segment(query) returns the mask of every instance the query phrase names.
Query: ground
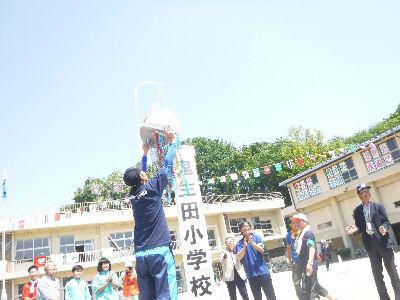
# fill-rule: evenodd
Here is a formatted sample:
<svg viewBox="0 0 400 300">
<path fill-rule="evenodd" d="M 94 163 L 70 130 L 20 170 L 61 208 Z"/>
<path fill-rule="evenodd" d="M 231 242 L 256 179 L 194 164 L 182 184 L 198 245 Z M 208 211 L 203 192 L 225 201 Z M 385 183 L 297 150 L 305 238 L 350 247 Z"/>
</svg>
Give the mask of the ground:
<svg viewBox="0 0 400 300">
<path fill-rule="evenodd" d="M 379 299 L 370 266 L 368 257 L 340 263 L 331 264 L 330 271 L 326 270 L 325 266 L 320 266 L 318 274 L 319 282 L 339 300 L 356 300 L 360 299 L 367 300 L 372 300 Z M 297 299 L 295 293 L 291 280 L 291 272 L 281 272 L 272 274 L 273 283 L 277 299 L 287 300 L 290 299 Z M 229 300 L 226 285 L 221 282 L 221 286 L 217 287 L 218 296 L 213 299 Z M 394 299 L 393 291 L 388 274 L 384 271 L 384 279 L 391 299 Z M 192 299 L 189 293 L 181 294 L 179 299 L 186 300 Z M 400 252 L 395 255 L 397 266 L 400 262 Z M 238 299 L 242 299 L 241 298 L 238 292 Z M 251 294 L 249 287 L 247 291 Z"/>
</svg>

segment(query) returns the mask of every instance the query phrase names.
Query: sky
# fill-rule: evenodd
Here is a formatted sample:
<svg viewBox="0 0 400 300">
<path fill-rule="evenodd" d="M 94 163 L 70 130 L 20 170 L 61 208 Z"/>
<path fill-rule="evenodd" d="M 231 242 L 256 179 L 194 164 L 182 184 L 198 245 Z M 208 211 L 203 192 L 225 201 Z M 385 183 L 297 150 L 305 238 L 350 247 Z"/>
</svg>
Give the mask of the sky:
<svg viewBox="0 0 400 300">
<path fill-rule="evenodd" d="M 372 125 L 394 112 L 400 102 L 400 51 L 398 1 L 269 1 L 175 1 L 88 1 L 39 1 L 0 1 L 0 164 L 6 164 L 8 172 L 8 204 L 19 206 L 49 205 L 70 202 L 74 192 L 89 177 L 105 177 L 114 170 L 124 170 L 140 159 L 133 94 L 135 88 L 142 80 L 156 80 L 164 82 L 164 92 L 168 106 L 182 122 L 182 137 L 206 137 L 223 139 L 239 146 L 258 141 L 270 141 L 286 136 L 290 127 L 297 126 L 321 130 L 326 137 L 347 136 Z M 141 88 L 139 106 L 140 115 L 145 115 L 156 96 L 155 89 Z"/>
</svg>

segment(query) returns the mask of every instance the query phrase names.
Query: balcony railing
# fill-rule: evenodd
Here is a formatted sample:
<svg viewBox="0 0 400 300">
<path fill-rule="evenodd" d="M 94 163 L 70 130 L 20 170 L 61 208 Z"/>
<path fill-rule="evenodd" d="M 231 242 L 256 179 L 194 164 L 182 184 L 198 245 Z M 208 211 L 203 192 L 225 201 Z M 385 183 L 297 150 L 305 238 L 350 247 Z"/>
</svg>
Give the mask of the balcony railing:
<svg viewBox="0 0 400 300">
<path fill-rule="evenodd" d="M 21 229 L 30 227 L 41 226 L 45 224 L 56 224 L 61 221 L 68 221 L 77 217 L 81 219 L 82 216 L 108 215 L 113 217 L 118 215 L 127 216 L 131 216 L 132 207 L 129 199 L 95 202 L 75 203 L 50 207 L 43 207 L 37 206 L 33 207 L 25 206 L 6 206 L 6 214 L 7 218 L 2 220 L 8 230 Z M 237 194 L 233 195 L 210 195 L 202 196 L 203 203 L 208 204 L 218 204 L 240 202 L 245 202 L 266 201 L 279 199 L 283 199 L 282 194 L 276 192 L 272 193 Z M 166 204 L 164 200 L 164 206 L 175 206 L 174 202 Z"/>
<path fill-rule="evenodd" d="M 134 249 L 132 248 L 122 249 L 118 250 L 110 248 L 106 248 L 108 249 L 94 250 L 95 251 L 76 252 L 64 254 L 57 254 L 51 255 L 46 257 L 46 260 L 50 260 L 55 262 L 59 269 L 67 266 L 72 266 L 76 264 L 88 264 L 99 261 L 101 257 L 105 256 L 111 260 L 116 259 L 129 257 L 134 255 Z M 28 259 L 14 260 L 7 263 L 6 272 L 10 273 L 19 272 L 27 272 L 29 266 L 33 265 L 33 258 Z"/>
</svg>

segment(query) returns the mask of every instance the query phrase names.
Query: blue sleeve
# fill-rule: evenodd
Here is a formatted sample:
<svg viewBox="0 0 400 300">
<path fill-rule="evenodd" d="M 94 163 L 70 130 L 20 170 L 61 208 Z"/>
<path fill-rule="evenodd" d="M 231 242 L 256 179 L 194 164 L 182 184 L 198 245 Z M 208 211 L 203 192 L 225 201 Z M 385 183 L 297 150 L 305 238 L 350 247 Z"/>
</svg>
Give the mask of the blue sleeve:
<svg viewBox="0 0 400 300">
<path fill-rule="evenodd" d="M 243 243 L 240 243 L 240 241 L 236 244 L 235 248 L 235 252 L 236 254 L 240 252 L 241 251 L 243 247 Z"/>
<path fill-rule="evenodd" d="M 142 170 L 143 172 L 147 172 L 147 156 L 143 155 L 141 162 L 142 166 Z"/>
<path fill-rule="evenodd" d="M 167 153 L 163 167 L 163 168 L 168 175 L 168 171 L 169 172 L 173 165 L 173 160 L 175 153 L 177 149 L 177 145 L 176 144 L 173 144 L 169 145 L 168 151 Z"/>
<path fill-rule="evenodd" d="M 263 242 L 260 236 L 259 236 L 255 234 L 253 234 L 254 242 L 258 244 L 259 243 L 263 243 Z"/>
</svg>

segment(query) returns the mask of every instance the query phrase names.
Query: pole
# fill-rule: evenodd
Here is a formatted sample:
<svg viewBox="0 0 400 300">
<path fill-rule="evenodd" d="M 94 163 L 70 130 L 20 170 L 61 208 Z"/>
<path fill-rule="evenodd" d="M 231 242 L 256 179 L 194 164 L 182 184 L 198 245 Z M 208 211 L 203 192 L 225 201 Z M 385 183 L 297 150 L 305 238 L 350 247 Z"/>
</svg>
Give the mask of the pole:
<svg viewBox="0 0 400 300">
<path fill-rule="evenodd" d="M 5 215 L 6 217 L 5 210 L 5 205 L 6 195 L 5 184 L 7 179 L 7 175 L 5 166 L 4 165 L 3 172 L 3 192 L 2 199 L 3 197 L 2 206 L 2 222 L 3 220 L 2 229 L 3 227 L 2 234 L 2 265 L 4 269 L 2 271 L 2 289 L 1 300 L 7 300 L 7 295 L 5 282 L 6 264 L 5 252 L 6 242 L 5 236 L 6 232 L 6 228 Z"/>
</svg>

